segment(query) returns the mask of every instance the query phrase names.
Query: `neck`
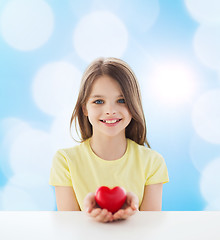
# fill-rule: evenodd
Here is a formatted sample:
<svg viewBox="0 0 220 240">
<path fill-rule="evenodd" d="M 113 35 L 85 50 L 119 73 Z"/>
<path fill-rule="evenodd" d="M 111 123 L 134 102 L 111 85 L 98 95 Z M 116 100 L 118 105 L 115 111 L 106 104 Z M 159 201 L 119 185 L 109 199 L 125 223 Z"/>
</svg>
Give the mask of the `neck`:
<svg viewBox="0 0 220 240">
<path fill-rule="evenodd" d="M 127 148 L 127 144 L 126 137 L 124 136 L 107 137 L 105 136 L 98 136 L 94 134 L 93 135 L 90 141 L 90 145 L 94 153 L 99 157 L 105 160 L 116 160 L 122 157 L 125 153 Z"/>
</svg>

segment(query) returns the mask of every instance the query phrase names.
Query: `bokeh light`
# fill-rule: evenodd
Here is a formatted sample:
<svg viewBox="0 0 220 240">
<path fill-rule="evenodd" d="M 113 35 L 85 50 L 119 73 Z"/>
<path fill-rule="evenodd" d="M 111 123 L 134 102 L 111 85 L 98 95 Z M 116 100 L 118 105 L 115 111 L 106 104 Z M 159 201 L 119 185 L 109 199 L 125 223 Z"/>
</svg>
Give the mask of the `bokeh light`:
<svg viewBox="0 0 220 240">
<path fill-rule="evenodd" d="M 207 66 L 214 69 L 218 69 L 220 65 L 220 24 L 218 25 L 211 25 L 213 26 L 202 25 L 198 28 L 195 34 L 194 39 L 193 45 L 194 45 L 195 52 L 200 61 Z"/>
<path fill-rule="evenodd" d="M 220 23 L 220 1 L 218 0 L 185 0 L 185 3 L 187 8 L 189 12 L 192 16 L 194 18 L 199 22 L 205 24 L 207 24 Z"/>
<path fill-rule="evenodd" d="M 65 109 L 64 107 L 64 110 L 60 112 L 60 114 L 56 117 L 51 125 L 51 130 L 50 128 L 51 136 L 51 143 L 53 146 L 53 147 L 58 149 L 63 148 L 71 147 L 75 145 L 76 145 L 77 142 L 73 141 L 72 136 L 75 140 L 79 141 L 79 138 L 75 130 L 75 124 L 73 124 L 71 130 L 71 134 L 70 131 L 70 121 L 73 109 L 70 112 L 70 109 Z"/>
<path fill-rule="evenodd" d="M 10 185 L 9 184 L 5 186 L 3 191 L 2 194 L 2 208 L 7 211 L 11 210 L 12 211 L 20 211 L 25 209 L 26 210 L 30 210 L 28 211 L 35 209 L 35 210 L 39 210 L 39 209 L 34 201 L 34 200 L 30 194 L 26 191 L 22 189 L 12 185 Z"/>
<path fill-rule="evenodd" d="M 37 105 L 42 111 L 46 113 L 54 116 L 59 115 L 61 111 L 69 106 L 72 108 L 73 105 L 76 101 L 76 99 L 79 88 L 81 78 L 81 74 L 79 70 L 72 64 L 64 61 L 56 62 L 49 63 L 40 68 L 33 81 L 32 88 L 33 97 Z"/>
<path fill-rule="evenodd" d="M 127 47 L 128 41 L 128 35 L 127 30 L 125 26 L 121 20 L 116 16 L 110 12 L 104 11 L 97 11 L 89 14 L 83 17 L 77 25 L 74 32 L 73 40 L 75 49 L 79 55 L 84 61 L 89 62 L 100 56 L 108 57 L 111 56 L 118 57 L 122 57 L 123 54 Z"/>
<path fill-rule="evenodd" d="M 192 137 L 190 143 L 190 155 L 192 162 L 196 169 L 200 172 L 202 172 L 209 162 L 213 160 L 211 159 L 217 158 L 219 155 L 220 157 L 220 148 L 218 144 L 214 144 L 210 142 L 208 142 L 203 138 L 202 138 L 197 134 L 195 133 Z"/>
<path fill-rule="evenodd" d="M 47 42 L 51 35 L 53 31 L 54 25 L 54 17 L 50 7 L 45 1 L 39 0 L 14 0 L 8 2 L 3 11 L 1 17 L 1 29 L 2 35 L 7 43 L 11 46 L 19 50 L 24 51 L 29 51 L 38 48 Z"/>
<path fill-rule="evenodd" d="M 54 192 L 52 188 L 44 183 L 45 184 L 41 184 L 41 179 L 39 182 L 39 177 L 34 174 L 24 174 L 18 176 L 16 174 L 11 181 L 5 186 L 2 192 L 2 208 L 5 210 L 21 211 L 22 210 L 30 210 L 34 211 L 51 210 L 55 209 Z M 22 181 L 17 182 L 17 180 L 20 180 L 22 177 Z"/>
<path fill-rule="evenodd" d="M 197 134 L 202 138 L 207 141 L 214 144 L 220 144 L 220 130 L 219 126 L 220 120 L 220 89 L 214 89 L 216 90 L 211 90 L 205 93 L 201 96 L 199 98 L 194 105 L 192 115 L 192 119 L 193 125 Z"/>
<path fill-rule="evenodd" d="M 220 189 L 219 169 L 220 169 L 220 158 L 217 158 L 213 160 L 208 164 L 207 165 L 203 171 L 201 176 L 200 185 L 201 192 L 205 200 L 213 205 L 214 201 L 216 205 L 216 201 L 220 200 L 220 191 L 217 189 Z M 220 204 L 220 202 L 218 202 L 218 207 Z"/>
<path fill-rule="evenodd" d="M 182 103 L 187 102 L 191 99 L 195 90 L 195 75 L 193 71 L 185 64 L 177 63 L 171 63 L 167 62 L 165 63 L 156 65 L 152 72 L 150 76 L 150 92 L 154 93 L 156 100 L 171 106 L 178 105 Z"/>
<path fill-rule="evenodd" d="M 220 211 L 220 197 L 219 197 L 215 199 L 208 203 L 208 204 L 205 208 L 204 210 L 207 211 Z"/>
<path fill-rule="evenodd" d="M 11 146 L 10 155 L 10 165 L 14 173 L 23 173 L 24 171 L 36 173 L 45 177 L 45 179 L 48 179 L 49 175 L 48 169 L 50 169 L 51 161 L 47 160 L 52 158 L 54 149 L 51 145 L 50 135 L 41 130 L 31 129 L 23 132 L 19 135 L 15 136 L 14 140 Z"/>
<path fill-rule="evenodd" d="M 158 0 L 153 0 L 155 1 L 149 0 L 144 0 L 128 1 L 124 0 L 122 1 L 121 2 L 121 8 L 123 8 L 123 13 L 121 13 L 122 16 L 128 27 L 134 31 L 138 33 L 145 33 L 155 24 L 158 19 L 160 11 L 160 5 Z M 135 8 L 138 13 L 135 17 L 130 17 L 134 15 L 133 14 L 133 12 Z M 119 9 L 118 14 L 120 14 L 121 9 Z"/>
</svg>

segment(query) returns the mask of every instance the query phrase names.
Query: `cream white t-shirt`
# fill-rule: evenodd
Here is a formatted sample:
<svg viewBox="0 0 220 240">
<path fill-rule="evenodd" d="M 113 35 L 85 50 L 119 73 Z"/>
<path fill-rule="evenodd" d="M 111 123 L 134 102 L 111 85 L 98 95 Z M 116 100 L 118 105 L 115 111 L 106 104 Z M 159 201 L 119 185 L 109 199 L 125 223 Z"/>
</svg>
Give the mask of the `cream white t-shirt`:
<svg viewBox="0 0 220 240">
<path fill-rule="evenodd" d="M 72 186 L 76 195 L 77 200 L 82 211 L 83 209 L 83 201 L 86 195 L 90 192 L 95 192 L 98 187 L 103 186 L 107 186 L 110 188 L 117 186 L 123 187 L 126 191 L 135 193 L 139 199 L 139 204 L 141 204 L 143 197 L 145 185 L 160 183 L 165 183 L 169 181 L 167 168 L 163 157 L 155 151 L 144 146 L 138 144 L 130 139 L 127 138 L 127 148 L 125 154 L 119 159 L 110 161 L 108 160 L 103 160 L 94 153 L 90 146 L 90 138 L 78 145 L 70 148 L 58 150 L 53 159 L 50 177 L 49 184 L 55 186 Z"/>
</svg>

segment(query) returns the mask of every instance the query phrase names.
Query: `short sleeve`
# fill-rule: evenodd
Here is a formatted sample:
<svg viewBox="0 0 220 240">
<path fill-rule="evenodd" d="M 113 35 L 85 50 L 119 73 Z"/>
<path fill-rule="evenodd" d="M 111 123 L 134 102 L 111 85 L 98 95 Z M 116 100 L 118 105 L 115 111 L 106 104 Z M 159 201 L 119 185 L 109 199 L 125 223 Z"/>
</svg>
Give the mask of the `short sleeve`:
<svg viewBox="0 0 220 240">
<path fill-rule="evenodd" d="M 154 158 L 151 166 L 150 173 L 147 175 L 145 185 L 147 185 L 159 183 L 165 183 L 169 182 L 169 179 L 167 167 L 164 158 L 159 154 L 157 154 Z"/>
<path fill-rule="evenodd" d="M 66 155 L 62 153 L 62 150 L 58 150 L 54 156 L 53 158 L 51 170 L 50 175 L 49 184 L 55 186 L 72 186 L 72 184 L 71 177 L 67 160 L 65 156 Z"/>
</svg>

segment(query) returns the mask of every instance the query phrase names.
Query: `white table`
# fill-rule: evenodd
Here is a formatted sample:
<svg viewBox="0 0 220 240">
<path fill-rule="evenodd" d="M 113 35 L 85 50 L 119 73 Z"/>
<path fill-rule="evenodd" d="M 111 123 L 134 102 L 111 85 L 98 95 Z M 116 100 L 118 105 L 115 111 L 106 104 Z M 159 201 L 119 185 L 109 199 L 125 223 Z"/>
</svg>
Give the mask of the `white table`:
<svg viewBox="0 0 220 240">
<path fill-rule="evenodd" d="M 138 212 L 127 220 L 108 223 L 97 223 L 83 212 L 18 212 L 2 211 L 0 214 L 0 240 L 15 240 L 19 239 L 26 240 L 36 240 L 34 239 L 42 240 L 86 240 L 94 239 L 113 240 L 117 239 L 136 240 L 144 239 L 157 240 L 175 240 L 220 240 L 220 212 Z"/>
</svg>

